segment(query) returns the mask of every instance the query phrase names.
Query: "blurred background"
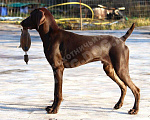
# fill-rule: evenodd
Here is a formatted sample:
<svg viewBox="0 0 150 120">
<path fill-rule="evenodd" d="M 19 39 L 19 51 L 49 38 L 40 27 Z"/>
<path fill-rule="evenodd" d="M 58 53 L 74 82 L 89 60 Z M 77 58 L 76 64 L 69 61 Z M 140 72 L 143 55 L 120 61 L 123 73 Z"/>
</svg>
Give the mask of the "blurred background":
<svg viewBox="0 0 150 120">
<path fill-rule="evenodd" d="M 53 15 L 57 23 L 61 28 L 66 29 L 74 29 L 91 30 L 112 29 L 124 29 L 132 25 L 130 24 L 134 22 L 135 22 L 137 27 L 138 26 L 146 26 L 150 25 L 150 0 L 0 0 L 0 22 L 14 23 L 18 23 L 23 19 L 29 16 L 30 12 L 36 8 L 43 7 L 47 8 Z"/>
</svg>

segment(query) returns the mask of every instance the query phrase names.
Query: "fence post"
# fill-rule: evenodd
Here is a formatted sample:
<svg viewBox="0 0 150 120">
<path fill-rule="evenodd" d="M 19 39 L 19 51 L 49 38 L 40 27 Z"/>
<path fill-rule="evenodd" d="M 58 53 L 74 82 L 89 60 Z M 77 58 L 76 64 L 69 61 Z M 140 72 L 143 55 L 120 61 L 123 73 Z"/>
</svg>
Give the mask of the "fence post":
<svg viewBox="0 0 150 120">
<path fill-rule="evenodd" d="M 80 1 L 80 21 L 81 31 L 82 29 L 82 11 L 81 4 L 81 0 Z"/>
</svg>

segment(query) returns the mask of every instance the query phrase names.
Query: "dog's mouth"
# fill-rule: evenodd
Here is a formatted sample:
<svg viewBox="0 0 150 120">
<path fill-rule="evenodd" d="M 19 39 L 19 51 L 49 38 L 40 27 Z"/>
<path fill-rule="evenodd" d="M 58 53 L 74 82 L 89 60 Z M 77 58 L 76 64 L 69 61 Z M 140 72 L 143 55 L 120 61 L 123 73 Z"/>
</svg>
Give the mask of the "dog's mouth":
<svg viewBox="0 0 150 120">
<path fill-rule="evenodd" d="M 27 25 L 25 21 L 23 21 L 19 24 L 25 29 L 33 29 L 32 25 L 27 24 L 29 25 Z"/>
<path fill-rule="evenodd" d="M 22 26 L 24 30 L 25 29 L 30 29 L 30 30 L 34 28 L 30 27 L 26 27 Z"/>
<path fill-rule="evenodd" d="M 33 27 L 28 27 L 26 28 L 31 30 L 32 28 Z"/>
</svg>

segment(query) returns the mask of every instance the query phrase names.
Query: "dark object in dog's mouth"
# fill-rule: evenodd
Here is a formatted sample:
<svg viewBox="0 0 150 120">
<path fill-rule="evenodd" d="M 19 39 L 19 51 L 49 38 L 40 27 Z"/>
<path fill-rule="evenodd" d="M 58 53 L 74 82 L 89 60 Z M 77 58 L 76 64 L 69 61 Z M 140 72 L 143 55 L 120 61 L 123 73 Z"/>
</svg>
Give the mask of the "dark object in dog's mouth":
<svg viewBox="0 0 150 120">
<path fill-rule="evenodd" d="M 24 28 L 23 26 L 23 30 L 21 30 L 22 33 L 20 39 L 20 44 L 22 48 L 25 53 L 24 58 L 25 63 L 26 62 L 27 65 L 29 60 L 27 53 L 27 52 L 29 49 L 31 45 L 31 38 L 27 28 Z"/>
</svg>

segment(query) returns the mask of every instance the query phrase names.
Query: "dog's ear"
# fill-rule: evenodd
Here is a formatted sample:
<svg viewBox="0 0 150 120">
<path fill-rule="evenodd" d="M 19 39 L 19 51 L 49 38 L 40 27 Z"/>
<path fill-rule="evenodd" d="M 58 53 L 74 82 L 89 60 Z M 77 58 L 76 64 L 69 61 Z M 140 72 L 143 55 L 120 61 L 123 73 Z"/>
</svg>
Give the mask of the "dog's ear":
<svg viewBox="0 0 150 120">
<path fill-rule="evenodd" d="M 37 30 L 39 30 L 39 26 L 45 22 L 45 16 L 43 11 L 41 10 L 40 10 L 37 12 L 36 19 Z"/>
</svg>

